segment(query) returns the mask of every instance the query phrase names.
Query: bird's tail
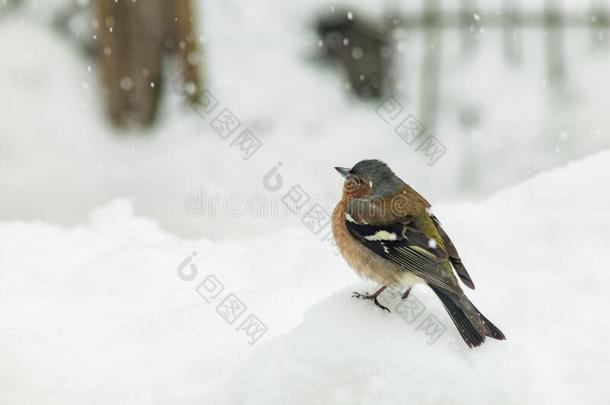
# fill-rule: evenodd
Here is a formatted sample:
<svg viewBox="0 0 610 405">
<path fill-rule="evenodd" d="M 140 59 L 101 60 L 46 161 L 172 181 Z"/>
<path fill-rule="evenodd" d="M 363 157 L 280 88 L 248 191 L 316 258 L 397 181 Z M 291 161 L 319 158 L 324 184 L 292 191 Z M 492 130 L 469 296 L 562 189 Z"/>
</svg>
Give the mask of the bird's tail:
<svg viewBox="0 0 610 405">
<path fill-rule="evenodd" d="M 438 287 L 430 286 L 442 302 L 444 306 L 465 342 L 471 348 L 476 347 L 482 344 L 487 336 L 500 340 L 505 340 L 505 335 L 481 313 L 463 293 L 459 294 L 451 293 Z"/>
</svg>

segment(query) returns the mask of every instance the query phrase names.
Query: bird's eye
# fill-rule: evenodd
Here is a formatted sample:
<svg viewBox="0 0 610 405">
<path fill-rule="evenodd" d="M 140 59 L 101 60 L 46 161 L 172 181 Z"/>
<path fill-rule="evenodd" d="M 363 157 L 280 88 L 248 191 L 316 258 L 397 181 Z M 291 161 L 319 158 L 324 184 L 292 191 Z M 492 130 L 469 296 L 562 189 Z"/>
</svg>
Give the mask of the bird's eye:
<svg viewBox="0 0 610 405">
<path fill-rule="evenodd" d="M 346 180 L 345 186 L 346 186 L 348 190 L 354 190 L 358 188 L 361 184 L 359 181 L 359 179 L 355 177 L 351 177 L 353 178 L 349 178 L 347 182 Z"/>
</svg>

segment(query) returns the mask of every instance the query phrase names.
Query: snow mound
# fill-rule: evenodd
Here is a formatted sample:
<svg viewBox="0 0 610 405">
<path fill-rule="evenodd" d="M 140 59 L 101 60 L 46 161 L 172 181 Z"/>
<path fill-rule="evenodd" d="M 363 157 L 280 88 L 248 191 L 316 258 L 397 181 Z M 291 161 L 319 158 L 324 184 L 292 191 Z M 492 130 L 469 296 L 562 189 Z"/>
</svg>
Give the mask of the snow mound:
<svg viewBox="0 0 610 405">
<path fill-rule="evenodd" d="M 519 364 L 511 360 L 512 352 L 497 344 L 488 344 L 476 354 L 462 348 L 463 343 L 450 330 L 438 339 L 426 330 L 425 321 L 434 313 L 439 314 L 441 309 L 433 303 L 431 297 L 425 298 L 426 310 L 415 319 L 384 313 L 367 302 L 353 302 L 350 298 L 351 289 L 347 289 L 311 308 L 301 325 L 288 334 L 271 342 L 253 356 L 237 374 L 231 386 L 240 387 L 227 402 L 237 404 L 355 404 L 391 404 L 404 403 L 405 399 L 418 404 L 452 403 L 457 404 L 497 403 L 494 398 L 505 398 L 508 404 L 523 398 L 524 393 L 514 387 L 527 388 L 527 377 L 521 373 Z M 445 321 L 440 328 L 453 326 Z"/>
<path fill-rule="evenodd" d="M 467 292 L 478 307 L 507 334 L 508 341 L 500 342 L 489 339 L 482 347 L 472 350 L 466 347 L 437 298 L 425 285 L 416 287 L 408 301 L 403 303 L 384 292 L 386 302 L 394 312 L 388 315 L 370 303 L 350 299 L 352 289 L 346 289 L 318 304 L 307 312 L 303 323 L 289 333 L 267 343 L 235 373 L 229 386 L 233 395 L 227 404 L 394 404 L 408 402 L 420 404 L 450 403 L 455 404 L 573 403 L 577 401 L 600 405 L 608 395 L 610 351 L 606 342 L 610 327 L 607 316 L 599 316 L 600 309 L 609 307 L 605 287 L 610 281 L 610 274 L 598 256 L 610 243 L 610 216 L 607 210 L 610 192 L 603 174 L 610 165 L 610 153 L 605 152 L 567 167 L 544 174 L 502 193 L 483 203 L 441 207 L 439 214 L 446 222 L 477 284 L 477 290 Z M 373 286 L 360 287 L 373 292 Z"/>
<path fill-rule="evenodd" d="M 382 296 L 394 311 L 389 315 L 369 303 L 351 298 L 351 291 L 371 291 L 377 287 L 369 283 L 354 284 L 355 276 L 328 246 L 302 228 L 273 233 L 263 238 L 220 241 L 180 239 L 161 230 L 155 221 L 134 216 L 130 200 L 119 200 L 92 213 L 87 223 L 73 227 L 61 227 L 38 222 L 0 222 L 0 403 L 43 403 L 56 404 L 105 403 L 326 404 L 467 403 L 471 404 L 606 403 L 610 385 L 610 321 L 604 312 L 608 307 L 607 288 L 610 276 L 602 254 L 610 243 L 610 192 L 606 174 L 610 166 L 610 150 L 565 167 L 545 173 L 481 202 L 435 206 L 435 211 L 458 247 L 477 287 L 468 297 L 507 335 L 507 342 L 487 341 L 480 349 L 468 350 L 436 297 L 424 286 L 415 287 L 407 309 L 389 294 Z M 252 345 L 236 323 L 228 323 L 219 315 L 218 302 L 205 303 L 196 288 L 208 274 L 215 274 L 226 288 L 221 297 L 233 292 L 269 329 Z M 182 280 L 177 273 L 184 260 L 191 260 L 197 271 L 195 280 Z"/>
</svg>

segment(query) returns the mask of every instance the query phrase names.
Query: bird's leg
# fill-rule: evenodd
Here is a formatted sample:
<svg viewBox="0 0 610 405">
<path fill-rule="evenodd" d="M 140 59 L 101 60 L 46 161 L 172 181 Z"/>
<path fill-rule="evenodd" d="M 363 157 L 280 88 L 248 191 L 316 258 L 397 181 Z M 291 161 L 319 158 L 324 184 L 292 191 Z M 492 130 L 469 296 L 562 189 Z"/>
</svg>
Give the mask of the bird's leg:
<svg viewBox="0 0 610 405">
<path fill-rule="evenodd" d="M 376 306 L 377 306 L 389 312 L 391 312 L 388 308 L 379 303 L 378 299 L 377 298 L 387 287 L 385 286 L 381 286 L 376 292 L 372 294 L 366 293 L 363 294 L 358 292 L 353 292 L 352 297 L 355 298 L 369 300 L 373 300 Z"/>
<path fill-rule="evenodd" d="M 407 299 L 411 291 L 412 287 L 409 287 L 402 295 L 402 297 L 401 297 L 403 300 Z"/>
<path fill-rule="evenodd" d="M 376 299 L 387 287 L 385 286 L 381 286 L 376 292 L 372 294 L 366 293 L 363 294 L 358 292 L 353 292 L 353 293 L 352 297 L 362 299 Z"/>
</svg>

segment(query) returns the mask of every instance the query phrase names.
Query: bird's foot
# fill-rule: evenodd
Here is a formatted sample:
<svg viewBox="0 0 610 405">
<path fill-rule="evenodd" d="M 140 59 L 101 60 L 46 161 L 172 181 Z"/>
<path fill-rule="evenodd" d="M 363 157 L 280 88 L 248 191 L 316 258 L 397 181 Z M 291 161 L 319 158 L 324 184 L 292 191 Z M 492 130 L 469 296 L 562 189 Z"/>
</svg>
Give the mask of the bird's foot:
<svg viewBox="0 0 610 405">
<path fill-rule="evenodd" d="M 379 302 L 377 298 L 378 294 L 361 293 L 357 292 L 353 292 L 352 297 L 354 298 L 368 300 L 372 300 L 375 304 L 375 305 L 384 310 L 390 313 L 391 311 L 386 307 Z"/>
</svg>

